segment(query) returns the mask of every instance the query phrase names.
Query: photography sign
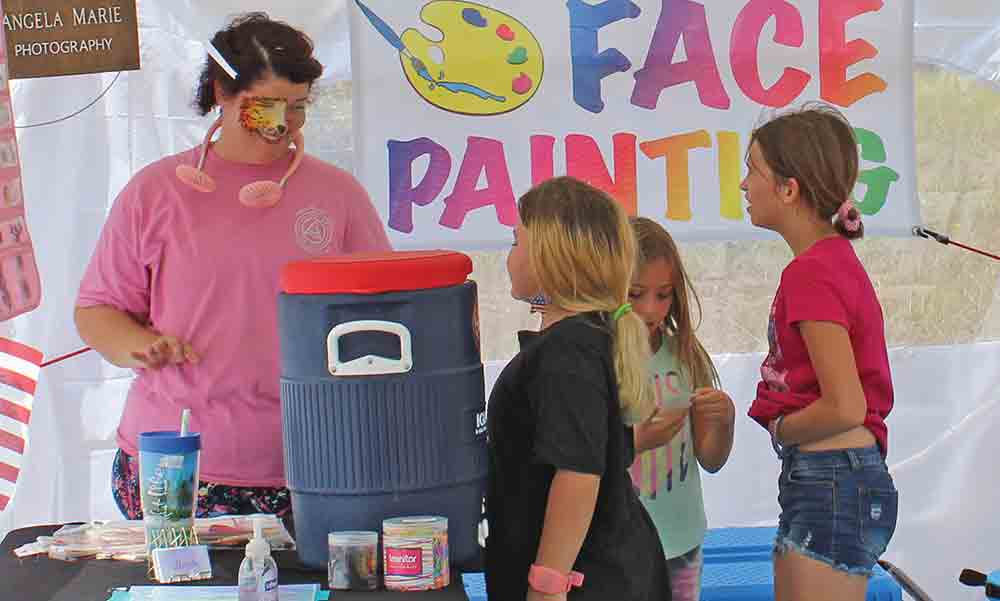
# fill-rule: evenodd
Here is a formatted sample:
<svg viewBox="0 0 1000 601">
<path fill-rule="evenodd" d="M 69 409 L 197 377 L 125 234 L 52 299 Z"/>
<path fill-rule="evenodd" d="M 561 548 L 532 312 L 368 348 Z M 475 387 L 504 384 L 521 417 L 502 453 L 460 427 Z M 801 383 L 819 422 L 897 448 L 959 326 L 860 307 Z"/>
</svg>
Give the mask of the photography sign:
<svg viewBox="0 0 1000 601">
<path fill-rule="evenodd" d="M 42 77 L 140 69 L 136 4 L 135 0 L 2 0 L 4 30 L 6 37 L 6 50 L 10 79 Z"/>
</svg>

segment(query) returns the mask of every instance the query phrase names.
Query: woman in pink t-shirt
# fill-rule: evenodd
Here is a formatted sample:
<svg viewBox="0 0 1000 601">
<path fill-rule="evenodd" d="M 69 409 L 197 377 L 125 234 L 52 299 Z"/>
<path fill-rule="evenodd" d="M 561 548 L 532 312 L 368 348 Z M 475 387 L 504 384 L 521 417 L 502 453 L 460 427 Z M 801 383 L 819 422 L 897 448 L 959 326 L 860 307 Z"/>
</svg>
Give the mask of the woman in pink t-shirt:
<svg viewBox="0 0 1000 601">
<path fill-rule="evenodd" d="M 778 117 L 754 130 L 747 156 L 748 174 L 742 184 L 752 223 L 782 235 L 795 255 L 783 272 L 771 310 L 768 332 L 770 351 L 761 368 L 761 381 L 749 414 L 770 432 L 774 448 L 782 460 L 778 499 L 781 508 L 774 559 L 776 601 L 809 600 L 861 601 L 866 598 L 867 578 L 894 533 L 897 517 L 897 493 L 884 459 L 887 449 L 886 417 L 894 404 L 881 305 L 870 280 L 849 241 L 864 235 L 859 211 L 850 200 L 858 175 L 859 156 L 852 127 L 838 111 L 819 103 Z"/>
<path fill-rule="evenodd" d="M 279 383 L 280 376 L 277 307 L 280 270 L 290 261 L 355 252 L 390 250 L 382 224 L 366 193 L 351 175 L 304 153 L 303 127 L 312 84 L 323 73 L 307 35 L 260 12 L 241 16 L 212 38 L 197 93 L 196 106 L 203 115 L 220 108 L 219 116 L 202 145 L 152 163 L 134 176 L 116 199 L 80 287 L 74 318 L 82 338 L 114 365 L 137 369 L 117 433 L 119 451 L 113 466 L 113 494 L 123 514 L 132 519 L 142 518 L 138 482 L 137 437 L 140 432 L 177 429 L 183 408 L 191 408 L 190 430 L 202 433 L 202 449 L 198 515 L 264 512 L 283 514 L 291 507 L 283 470 Z"/>
</svg>

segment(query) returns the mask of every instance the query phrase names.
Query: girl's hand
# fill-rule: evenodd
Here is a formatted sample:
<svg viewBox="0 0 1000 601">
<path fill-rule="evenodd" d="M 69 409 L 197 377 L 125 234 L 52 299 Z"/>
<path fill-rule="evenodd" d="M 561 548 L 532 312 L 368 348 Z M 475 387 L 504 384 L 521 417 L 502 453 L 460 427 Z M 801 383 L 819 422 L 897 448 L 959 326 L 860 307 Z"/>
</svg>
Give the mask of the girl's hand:
<svg viewBox="0 0 1000 601">
<path fill-rule="evenodd" d="M 534 590 L 529 587 L 526 599 L 526 601 L 566 601 L 567 597 L 566 593 L 554 595 L 545 594 Z"/>
<path fill-rule="evenodd" d="M 727 461 L 733 444 L 735 421 L 735 407 L 731 398 L 723 391 L 711 388 L 700 388 L 691 396 L 695 455 L 703 469 L 711 473 L 717 473 Z"/>
<path fill-rule="evenodd" d="M 195 363 L 200 362 L 200 357 L 193 349 L 191 345 L 172 336 L 159 336 L 143 350 L 131 352 L 131 358 L 140 363 L 142 367 L 149 369 L 158 369 L 170 364 Z"/>
<path fill-rule="evenodd" d="M 689 412 L 689 408 L 680 408 L 672 409 L 658 408 L 650 418 L 634 427 L 634 442 L 636 453 L 639 453 L 666 445 L 676 436 L 683 426 Z"/>
<path fill-rule="evenodd" d="M 734 423 L 735 417 L 735 406 L 731 398 L 723 391 L 712 388 L 698 388 L 691 399 L 692 405 L 692 412 L 694 417 L 714 426 L 723 426 L 728 427 Z"/>
</svg>

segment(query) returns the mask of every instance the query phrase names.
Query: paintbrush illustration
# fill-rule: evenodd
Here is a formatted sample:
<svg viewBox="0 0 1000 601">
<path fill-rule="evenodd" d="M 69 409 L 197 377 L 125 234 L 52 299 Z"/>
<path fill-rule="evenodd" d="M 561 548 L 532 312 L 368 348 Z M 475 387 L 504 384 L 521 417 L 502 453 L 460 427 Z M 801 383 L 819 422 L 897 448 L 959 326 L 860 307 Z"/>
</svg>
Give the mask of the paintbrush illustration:
<svg viewBox="0 0 1000 601">
<path fill-rule="evenodd" d="M 379 34 L 403 56 L 409 60 L 412 67 L 420 76 L 429 81 L 434 82 L 425 64 L 418 58 L 414 56 L 406 47 L 399 36 L 390 26 L 363 3 L 359 0 L 354 0 L 359 8 Z"/>
</svg>

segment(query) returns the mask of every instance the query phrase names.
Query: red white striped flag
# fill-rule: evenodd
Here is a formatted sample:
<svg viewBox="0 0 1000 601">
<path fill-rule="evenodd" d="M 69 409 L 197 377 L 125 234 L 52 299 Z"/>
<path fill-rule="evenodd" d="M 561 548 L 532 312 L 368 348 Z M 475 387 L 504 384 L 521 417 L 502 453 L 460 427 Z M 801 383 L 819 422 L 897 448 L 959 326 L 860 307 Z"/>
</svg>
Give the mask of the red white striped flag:
<svg viewBox="0 0 1000 601">
<path fill-rule="evenodd" d="M 28 430 L 34 396 L 43 357 L 41 351 L 0 336 L 0 511 L 4 510 L 13 497 L 24 454 L 28 441 Z"/>
</svg>

